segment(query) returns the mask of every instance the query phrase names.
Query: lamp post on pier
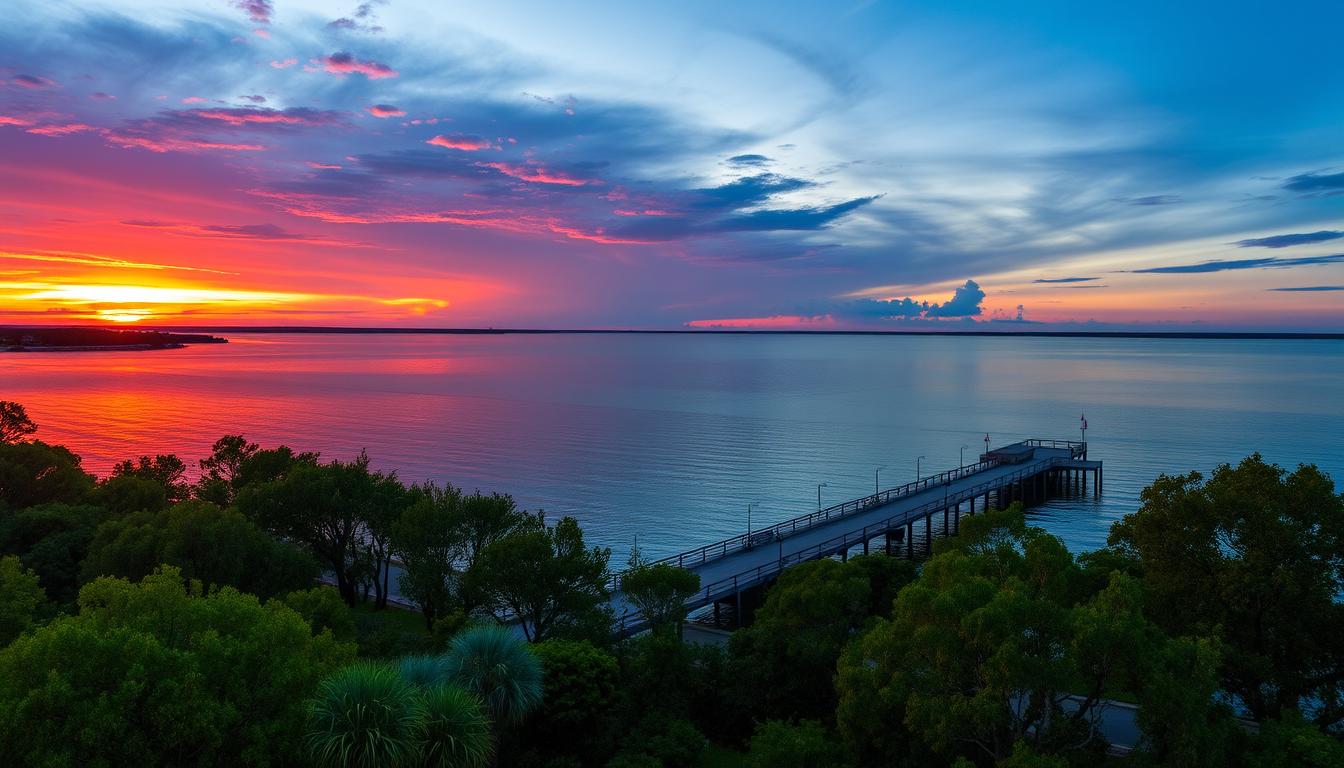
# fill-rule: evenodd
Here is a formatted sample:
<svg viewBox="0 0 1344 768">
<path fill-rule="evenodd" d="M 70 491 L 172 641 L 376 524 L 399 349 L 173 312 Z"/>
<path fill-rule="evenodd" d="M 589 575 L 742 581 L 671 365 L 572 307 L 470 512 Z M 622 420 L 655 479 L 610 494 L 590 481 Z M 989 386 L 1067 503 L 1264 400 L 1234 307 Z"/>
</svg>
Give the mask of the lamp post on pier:
<svg viewBox="0 0 1344 768">
<path fill-rule="evenodd" d="M 960 448 L 960 454 L 959 463 L 961 467 L 965 467 L 964 456 L 964 451 L 969 447 L 964 444 Z"/>
<path fill-rule="evenodd" d="M 888 467 L 884 465 L 875 469 L 875 496 L 880 493 L 880 484 L 878 479 L 880 471 Z"/>
<path fill-rule="evenodd" d="M 920 462 L 927 457 L 923 455 L 917 457 L 916 462 L 916 481 L 918 482 L 921 478 L 921 466 Z"/>
<path fill-rule="evenodd" d="M 746 544 L 749 548 L 751 544 L 752 524 L 752 509 L 754 505 L 759 505 L 761 501 L 755 501 L 747 504 L 747 535 Z"/>
<path fill-rule="evenodd" d="M 828 482 L 818 483 L 817 490 L 817 511 L 820 512 L 822 508 L 821 503 L 822 505 L 821 489 L 824 487 L 828 487 L 829 483 Z"/>
</svg>

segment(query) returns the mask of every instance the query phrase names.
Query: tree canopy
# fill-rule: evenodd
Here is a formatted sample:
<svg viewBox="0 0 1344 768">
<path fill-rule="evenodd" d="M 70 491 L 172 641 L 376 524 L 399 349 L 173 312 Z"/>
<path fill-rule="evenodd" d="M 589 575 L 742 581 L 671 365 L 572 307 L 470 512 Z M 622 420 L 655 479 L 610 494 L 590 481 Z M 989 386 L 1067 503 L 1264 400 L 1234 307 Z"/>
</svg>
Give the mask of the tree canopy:
<svg viewBox="0 0 1344 768">
<path fill-rule="evenodd" d="M 1235 466 L 1220 465 L 1206 481 L 1200 473 L 1160 477 L 1141 493 L 1142 508 L 1114 525 L 1108 541 L 1114 550 L 1135 561 L 1151 601 L 1151 615 L 1172 634 L 1217 637 L 1225 648 L 1220 670 L 1222 684 L 1255 718 L 1276 717 L 1315 701 L 1318 725 L 1331 728 L 1344 720 L 1344 580 L 1344 496 L 1337 494 L 1329 477 L 1310 465 L 1289 473 L 1255 454 Z"/>
<path fill-rule="evenodd" d="M 165 764 L 223 765 L 290 765 L 300 760 L 305 698 L 327 674 L 351 661 L 354 649 L 327 634 L 314 636 L 305 620 L 279 602 L 262 602 L 230 588 L 208 593 L 182 579 L 177 569 L 166 567 L 135 585 L 123 579 L 99 578 L 80 591 L 80 614 L 61 618 L 22 637 L 0 652 L 0 752 L 25 763 L 106 766 Z"/>
<path fill-rule="evenodd" d="M 116 576 L 139 580 L 163 563 L 179 567 L 184 578 L 199 580 L 207 585 L 228 586 L 266 598 L 309 587 L 319 574 L 319 566 L 310 555 L 267 534 L 236 510 L 219 508 L 207 502 L 188 501 L 159 512 L 141 512 L 103 522 L 96 531 L 83 567 L 86 580 L 101 575 Z"/>
<path fill-rule="evenodd" d="M 594 623 L 610 624 L 606 603 L 610 549 L 586 546 L 578 522 L 570 517 L 562 517 L 553 528 L 546 526 L 543 512 L 527 518 L 520 529 L 497 540 L 485 549 L 471 575 L 482 594 L 487 594 L 487 606 L 501 620 L 517 617 L 528 640 L 540 641 L 567 630 L 579 630 Z"/>
<path fill-rule="evenodd" d="M 0 443 L 13 443 L 21 441 L 37 431 L 37 426 L 29 417 L 24 407 L 17 402 L 0 400 Z"/>
</svg>

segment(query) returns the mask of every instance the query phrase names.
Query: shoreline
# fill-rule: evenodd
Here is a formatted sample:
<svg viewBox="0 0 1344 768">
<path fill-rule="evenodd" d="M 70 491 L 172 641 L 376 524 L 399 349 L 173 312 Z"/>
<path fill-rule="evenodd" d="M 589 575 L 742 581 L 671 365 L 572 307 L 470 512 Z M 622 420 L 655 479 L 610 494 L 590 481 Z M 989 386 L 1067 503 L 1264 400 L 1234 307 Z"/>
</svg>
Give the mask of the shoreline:
<svg viewBox="0 0 1344 768">
<path fill-rule="evenodd" d="M 181 349 L 189 345 L 182 343 L 172 343 L 170 344 L 137 344 L 115 345 L 53 345 L 49 346 L 35 345 L 29 346 L 17 345 L 0 348 L 0 352 L 9 353 L 23 353 L 36 352 L 47 353 L 70 352 L 127 351 L 141 351 Z"/>
<path fill-rule="evenodd" d="M 1344 340 L 1344 332 L 1299 332 L 1097 331 L 891 330 L 677 329 L 548 329 L 526 328 L 434 328 L 412 327 L 382 328 L 327 326 L 154 326 L 155 330 L 169 331 L 268 334 L 395 335 L 728 335 L 885 336 L 994 337 L 1187 339 L 1280 340 Z"/>
</svg>

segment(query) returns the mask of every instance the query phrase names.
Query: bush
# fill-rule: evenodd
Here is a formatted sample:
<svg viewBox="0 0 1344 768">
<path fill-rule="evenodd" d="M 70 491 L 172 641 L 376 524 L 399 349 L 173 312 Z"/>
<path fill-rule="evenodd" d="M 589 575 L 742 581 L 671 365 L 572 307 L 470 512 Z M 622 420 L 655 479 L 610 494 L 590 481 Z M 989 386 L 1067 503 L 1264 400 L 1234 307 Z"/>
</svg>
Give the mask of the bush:
<svg viewBox="0 0 1344 768">
<path fill-rule="evenodd" d="M 333 587 L 325 585 L 306 590 L 292 592 L 285 596 L 284 602 L 308 621 L 315 635 L 327 629 L 338 639 L 344 641 L 355 640 L 357 633 L 356 625 L 350 610 Z"/>
<path fill-rule="evenodd" d="M 495 723 L 502 726 L 517 724 L 540 704 L 542 699 L 542 668 L 540 662 L 525 642 L 506 628 L 497 626 L 479 626 L 465 631 L 454 639 L 444 659 L 451 678 L 457 683 L 478 696 Z"/>
<path fill-rule="evenodd" d="M 426 733 L 426 702 L 414 687 L 393 670 L 382 664 L 364 662 L 350 667 L 323 682 L 309 710 L 308 750 L 314 764 L 333 768 L 409 765 L 418 758 Z"/>
<path fill-rule="evenodd" d="M 768 721 L 759 725 L 750 741 L 749 762 L 752 768 L 836 768 L 842 764 L 842 749 L 832 742 L 826 731 L 818 722 L 804 720 L 795 725 L 779 721 Z"/>
</svg>

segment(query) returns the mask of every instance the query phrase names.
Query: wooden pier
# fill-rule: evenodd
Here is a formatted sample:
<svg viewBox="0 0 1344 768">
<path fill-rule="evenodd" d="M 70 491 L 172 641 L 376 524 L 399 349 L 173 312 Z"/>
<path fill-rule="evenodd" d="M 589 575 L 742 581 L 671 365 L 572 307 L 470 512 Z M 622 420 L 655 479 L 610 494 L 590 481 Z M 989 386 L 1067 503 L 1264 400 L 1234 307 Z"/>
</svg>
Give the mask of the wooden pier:
<svg viewBox="0 0 1344 768">
<path fill-rule="evenodd" d="M 701 590 L 686 603 L 689 610 L 724 604 L 732 605 L 736 616 L 743 617 L 744 594 L 750 602 L 758 602 L 761 589 L 774 580 L 783 569 L 801 562 L 837 555 L 844 557 L 857 548 L 867 555 L 875 542 L 885 553 L 909 556 L 930 551 L 934 535 L 956 535 L 961 515 L 1003 508 L 1018 500 L 1030 505 L 1065 492 L 1087 492 L 1089 479 L 1093 490 L 1099 493 L 1103 482 L 1102 463 L 1088 460 L 1086 442 L 1032 439 L 995 449 L 980 456 L 977 463 L 935 475 L 655 561 L 689 569 L 701 577 Z M 619 573 L 613 578 L 611 601 L 619 633 L 629 636 L 646 628 L 646 624 L 621 593 Z"/>
</svg>

